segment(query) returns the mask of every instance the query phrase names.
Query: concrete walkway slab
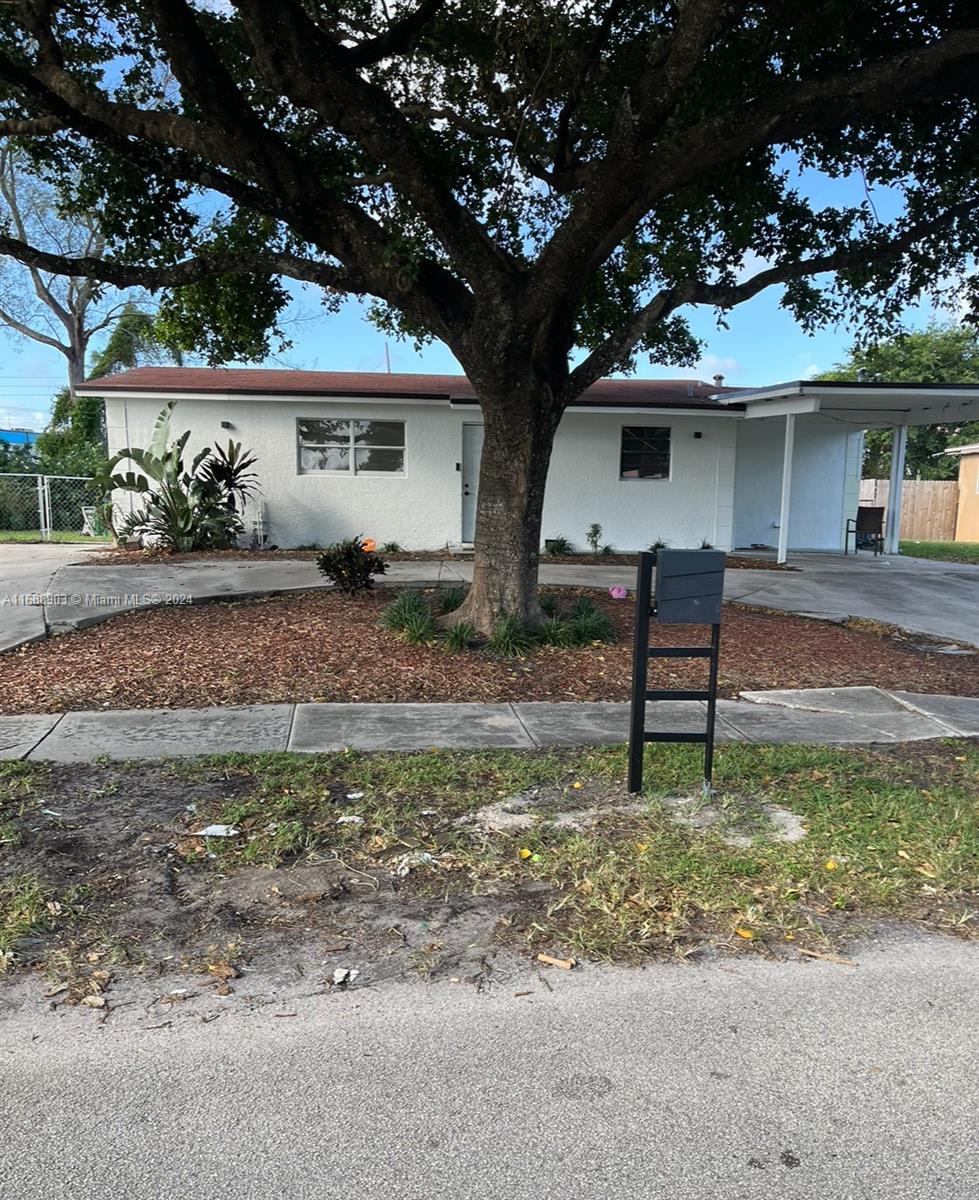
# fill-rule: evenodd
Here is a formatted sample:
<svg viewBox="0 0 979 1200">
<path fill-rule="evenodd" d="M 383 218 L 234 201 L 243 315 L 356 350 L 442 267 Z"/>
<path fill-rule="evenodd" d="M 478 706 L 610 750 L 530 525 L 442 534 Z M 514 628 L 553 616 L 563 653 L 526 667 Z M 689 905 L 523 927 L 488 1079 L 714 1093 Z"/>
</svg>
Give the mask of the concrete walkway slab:
<svg viewBox="0 0 979 1200">
<path fill-rule="evenodd" d="M 302 752 L 322 752 L 350 748 L 365 750 L 422 750 L 432 748 L 470 748 L 493 747 L 531 748 L 533 743 L 509 704 L 350 704 L 297 704 L 288 749 Z"/>
<path fill-rule="evenodd" d="M 856 686 L 840 688 L 780 689 L 740 692 L 740 699 L 748 702 L 792 709 L 866 716 L 907 712 L 907 707 L 881 688 Z"/>
<path fill-rule="evenodd" d="M 187 710 L 141 710 L 67 713 L 48 737 L 27 756 L 31 759 L 61 762 L 84 762 L 103 756 L 116 760 L 200 755 L 214 753 L 255 753 L 286 750 L 294 706 L 282 704 Z"/>
<path fill-rule="evenodd" d="M 0 760 L 23 759 L 53 730 L 62 718 L 60 714 L 0 716 Z"/>
<path fill-rule="evenodd" d="M 893 695 L 903 703 L 946 726 L 950 732 L 958 736 L 979 737 L 979 698 L 921 694 L 897 690 Z"/>
<path fill-rule="evenodd" d="M 923 740 L 948 736 L 948 730 L 929 717 L 908 711 L 891 713 L 857 715 L 851 713 L 789 709 L 783 706 L 740 703 L 736 701 L 721 701 L 718 706 L 719 715 L 746 740 L 754 743 L 843 745 L 882 744 Z"/>
<path fill-rule="evenodd" d="M 512 706 L 535 743 L 541 746 L 566 745 L 612 745 L 627 742 L 629 734 L 630 704 L 620 702 L 590 703 L 570 703 L 526 702 Z M 706 727 L 706 704 L 695 701 L 660 701 L 647 704 L 646 729 L 667 732 L 704 732 Z M 741 739 L 719 712 L 716 727 L 716 740 L 720 743 Z"/>
</svg>

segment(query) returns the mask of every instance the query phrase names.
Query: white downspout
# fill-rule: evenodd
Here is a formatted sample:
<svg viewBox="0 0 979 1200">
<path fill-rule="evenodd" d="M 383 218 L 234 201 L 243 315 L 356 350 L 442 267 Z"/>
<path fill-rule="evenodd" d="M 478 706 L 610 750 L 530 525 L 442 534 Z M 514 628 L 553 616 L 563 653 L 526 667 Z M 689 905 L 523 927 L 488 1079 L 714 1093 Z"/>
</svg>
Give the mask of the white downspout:
<svg viewBox="0 0 979 1200">
<path fill-rule="evenodd" d="M 789 517 L 791 497 L 792 467 L 794 439 L 795 414 L 790 413 L 785 416 L 785 424 L 779 524 L 777 561 L 780 565 L 786 562 L 788 549 Z"/>
<path fill-rule="evenodd" d="M 899 554 L 901 508 L 908 425 L 898 425 L 894 430 L 892 445 L 889 489 L 885 520 L 885 536 L 884 549 L 886 554 Z"/>
</svg>

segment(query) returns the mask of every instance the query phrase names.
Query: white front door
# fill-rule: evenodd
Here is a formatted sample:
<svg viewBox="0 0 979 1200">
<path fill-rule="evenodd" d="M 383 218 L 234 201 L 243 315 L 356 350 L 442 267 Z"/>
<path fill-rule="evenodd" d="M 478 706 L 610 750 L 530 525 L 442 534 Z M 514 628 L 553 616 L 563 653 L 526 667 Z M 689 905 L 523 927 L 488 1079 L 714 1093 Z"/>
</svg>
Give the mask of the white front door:
<svg viewBox="0 0 979 1200">
<path fill-rule="evenodd" d="M 484 432 L 482 424 L 464 424 L 463 429 L 462 470 L 462 519 L 461 542 L 473 543 L 475 534 L 476 512 L 480 463 Z"/>
</svg>

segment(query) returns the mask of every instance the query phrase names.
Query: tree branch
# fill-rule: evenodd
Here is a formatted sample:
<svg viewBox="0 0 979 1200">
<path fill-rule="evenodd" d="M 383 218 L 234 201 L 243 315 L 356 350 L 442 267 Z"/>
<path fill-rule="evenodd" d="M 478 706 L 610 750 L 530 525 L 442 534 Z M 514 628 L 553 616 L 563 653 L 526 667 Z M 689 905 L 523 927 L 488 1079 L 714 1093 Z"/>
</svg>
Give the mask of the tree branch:
<svg viewBox="0 0 979 1200">
<path fill-rule="evenodd" d="M 18 119 L 14 118 L 0 120 L 0 138 L 45 135 L 58 132 L 65 127 L 56 118 L 49 116 L 42 117 Z"/>
<path fill-rule="evenodd" d="M 67 356 L 70 348 L 53 337 L 45 334 L 27 325 L 0 306 L 0 323 L 10 327 L 23 336 L 56 349 Z"/>
<path fill-rule="evenodd" d="M 386 58 L 409 51 L 414 45 L 424 28 L 444 5 L 445 0 L 423 0 L 415 10 L 400 20 L 392 22 L 384 33 L 358 43 L 355 47 L 343 48 L 343 58 L 352 66 L 359 68 L 375 64 Z"/>
<path fill-rule="evenodd" d="M 167 267 L 136 266 L 109 259 L 89 257 L 72 257 L 46 252 L 17 239 L 0 234 L 0 254 L 7 254 L 25 264 L 57 275 L 84 276 L 121 288 L 142 287 L 150 291 L 187 285 L 220 275 L 259 274 L 283 275 L 333 290 L 356 291 L 355 281 L 346 269 L 284 252 L 267 254 L 238 252 L 234 253 L 221 252 L 205 253 Z"/>
<path fill-rule="evenodd" d="M 630 357 L 636 346 L 651 329 L 684 304 L 708 304 L 727 310 L 752 298 L 766 288 L 833 271 L 837 272 L 897 258 L 920 241 L 960 221 L 974 218 L 979 212 L 978 198 L 953 206 L 938 217 L 909 227 L 893 237 L 850 245 L 801 261 L 778 264 L 736 284 L 713 284 L 696 280 L 688 280 L 658 291 L 626 326 L 609 337 L 569 374 L 567 399 L 573 399 L 596 381 L 612 372 Z"/>
<path fill-rule="evenodd" d="M 587 185 L 570 214 L 539 257 L 533 273 L 537 305 L 551 303 L 554 295 L 577 291 L 657 201 L 760 147 L 774 145 L 892 111 L 899 99 L 919 99 L 947 93 L 954 71 L 979 70 L 979 29 L 957 29 L 928 46 L 889 57 L 854 72 L 792 85 L 766 101 L 700 121 L 660 148 L 653 147 L 651 134 L 636 139 L 628 154 L 620 145 L 588 174 Z M 963 83 L 959 90 L 973 90 Z"/>
</svg>

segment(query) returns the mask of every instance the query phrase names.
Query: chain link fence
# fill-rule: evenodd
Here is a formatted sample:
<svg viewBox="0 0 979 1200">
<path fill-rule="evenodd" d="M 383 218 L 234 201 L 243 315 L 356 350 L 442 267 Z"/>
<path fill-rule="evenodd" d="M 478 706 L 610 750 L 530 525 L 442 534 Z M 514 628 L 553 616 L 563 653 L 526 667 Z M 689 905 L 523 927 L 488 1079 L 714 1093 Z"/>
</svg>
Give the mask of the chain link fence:
<svg viewBox="0 0 979 1200">
<path fill-rule="evenodd" d="M 104 502 L 106 498 L 91 478 L 83 477 L 11 473 L 0 473 L 0 541 L 68 541 L 109 540 L 110 532 L 104 523 Z"/>
</svg>

